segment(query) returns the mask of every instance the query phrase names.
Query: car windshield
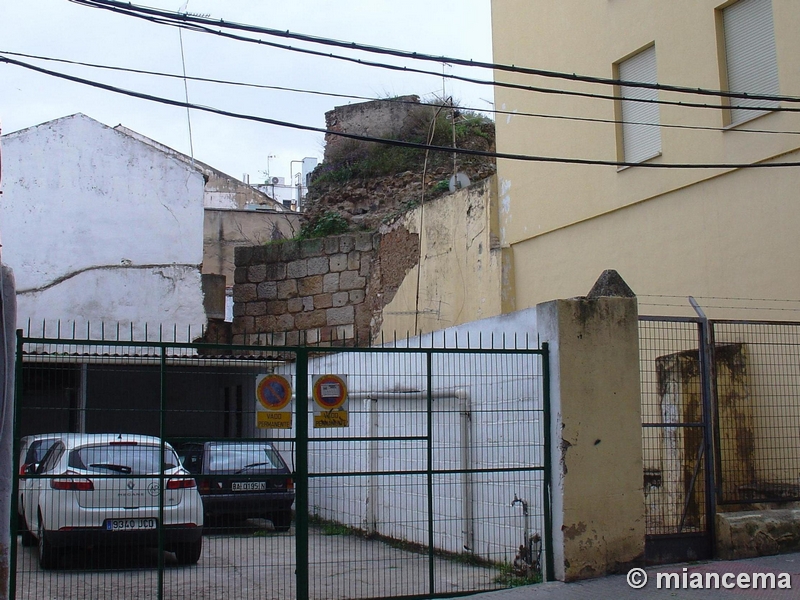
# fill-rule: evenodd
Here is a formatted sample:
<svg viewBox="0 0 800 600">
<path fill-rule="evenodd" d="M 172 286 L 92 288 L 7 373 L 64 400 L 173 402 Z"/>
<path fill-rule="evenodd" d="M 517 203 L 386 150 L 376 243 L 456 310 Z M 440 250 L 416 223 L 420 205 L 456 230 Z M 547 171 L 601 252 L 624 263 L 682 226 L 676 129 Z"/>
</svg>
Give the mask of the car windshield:
<svg viewBox="0 0 800 600">
<path fill-rule="evenodd" d="M 158 473 L 161 467 L 159 458 L 161 447 L 153 445 L 112 445 L 104 444 L 86 446 L 74 450 L 70 453 L 69 466 L 79 469 L 109 474 L 147 474 Z M 180 463 L 172 448 L 165 448 L 163 456 L 166 470 L 174 468 Z"/>
<path fill-rule="evenodd" d="M 209 446 L 208 463 L 208 470 L 212 472 L 232 471 L 236 473 L 251 470 L 275 469 L 283 468 L 284 464 L 274 449 L 268 444 L 254 444 L 213 444 Z"/>
</svg>

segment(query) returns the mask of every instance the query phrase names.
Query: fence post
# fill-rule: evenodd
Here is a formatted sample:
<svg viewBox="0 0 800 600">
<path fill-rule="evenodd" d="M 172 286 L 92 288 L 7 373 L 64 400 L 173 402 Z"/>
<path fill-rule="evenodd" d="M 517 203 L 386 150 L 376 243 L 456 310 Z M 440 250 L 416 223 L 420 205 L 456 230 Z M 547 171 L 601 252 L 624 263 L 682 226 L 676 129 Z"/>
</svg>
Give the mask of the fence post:
<svg viewBox="0 0 800 600">
<path fill-rule="evenodd" d="M 0 327 L 2 343 L 0 347 L 0 366 L 2 373 L 0 380 L 0 393 L 2 397 L 0 404 L 0 440 L 0 474 L 0 532 L 0 599 L 6 599 L 15 586 L 15 574 L 10 571 L 16 568 L 16 527 L 11 526 L 13 514 L 12 509 L 16 512 L 16 452 L 17 448 L 15 420 L 15 352 L 17 344 L 14 334 L 16 319 L 16 302 L 14 278 L 11 270 L 0 263 Z"/>
<path fill-rule="evenodd" d="M 309 527 L 308 492 L 309 488 L 308 449 L 308 350 L 304 348 L 298 348 L 296 356 L 296 377 L 295 388 L 296 410 L 297 468 L 295 480 L 296 490 L 295 504 L 296 510 L 296 580 L 297 600 L 309 600 Z"/>
<path fill-rule="evenodd" d="M 619 572 L 644 563 L 645 523 L 640 396 L 637 301 L 628 287 L 619 280 L 629 293 L 616 297 L 606 294 L 548 302 L 537 306 L 537 320 L 541 340 L 549 343 L 551 453 L 552 533 L 553 574 L 556 579 L 570 581 Z"/>
</svg>

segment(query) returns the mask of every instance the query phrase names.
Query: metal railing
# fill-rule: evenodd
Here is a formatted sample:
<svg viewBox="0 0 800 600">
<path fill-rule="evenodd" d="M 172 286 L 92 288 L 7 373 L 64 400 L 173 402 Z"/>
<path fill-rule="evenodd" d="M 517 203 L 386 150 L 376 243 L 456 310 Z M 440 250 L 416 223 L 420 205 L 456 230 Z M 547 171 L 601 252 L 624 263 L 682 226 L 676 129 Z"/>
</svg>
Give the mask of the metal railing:
<svg viewBox="0 0 800 600">
<path fill-rule="evenodd" d="M 117 330 L 112 341 L 20 336 L 18 346 L 15 451 L 21 438 L 34 433 L 72 431 L 150 434 L 179 448 L 191 443 L 214 441 L 271 442 L 289 467 L 295 496 L 289 531 L 262 517 L 205 522 L 202 554 L 197 565 L 181 565 L 162 540 L 153 549 L 138 545 L 77 547 L 59 554 L 56 571 L 39 567 L 36 548 L 12 545 L 12 587 L 18 599 L 44 596 L 168 598 L 209 597 L 328 599 L 452 596 L 534 581 L 553 569 L 550 549 L 548 369 L 547 348 L 408 347 L 352 348 L 241 346 L 171 341 L 121 340 Z M 290 429 L 258 428 L 257 378 L 265 374 L 282 374 L 292 388 Z M 322 374 L 343 375 L 347 390 L 347 427 L 315 428 L 314 381 Z M 193 475 L 201 489 L 238 479 L 232 475 L 215 478 L 199 472 Z"/>
</svg>

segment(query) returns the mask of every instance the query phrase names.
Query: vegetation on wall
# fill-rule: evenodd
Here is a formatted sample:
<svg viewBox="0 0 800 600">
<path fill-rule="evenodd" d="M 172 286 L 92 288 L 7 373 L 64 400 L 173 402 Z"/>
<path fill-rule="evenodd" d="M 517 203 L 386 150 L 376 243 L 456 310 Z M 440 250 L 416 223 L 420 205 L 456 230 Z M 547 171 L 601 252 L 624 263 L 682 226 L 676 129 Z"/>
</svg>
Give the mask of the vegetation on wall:
<svg viewBox="0 0 800 600">
<path fill-rule="evenodd" d="M 346 182 L 355 179 L 363 179 L 411 171 L 421 171 L 424 165 L 426 152 L 422 149 L 397 146 L 354 140 L 346 140 L 340 143 L 328 161 L 317 168 L 312 176 L 310 187 L 312 193 L 327 184 Z M 404 127 L 395 139 L 424 144 L 446 147 L 475 148 L 476 140 L 482 140 L 487 148 L 494 140 L 494 124 L 489 118 L 476 112 L 461 110 L 456 106 L 443 108 L 427 105 L 419 105 L 411 114 Z M 452 164 L 453 156 L 450 152 L 434 151 L 428 153 L 428 165 L 431 169 L 448 163 Z M 459 162 L 469 162 L 473 157 L 458 156 Z"/>
</svg>

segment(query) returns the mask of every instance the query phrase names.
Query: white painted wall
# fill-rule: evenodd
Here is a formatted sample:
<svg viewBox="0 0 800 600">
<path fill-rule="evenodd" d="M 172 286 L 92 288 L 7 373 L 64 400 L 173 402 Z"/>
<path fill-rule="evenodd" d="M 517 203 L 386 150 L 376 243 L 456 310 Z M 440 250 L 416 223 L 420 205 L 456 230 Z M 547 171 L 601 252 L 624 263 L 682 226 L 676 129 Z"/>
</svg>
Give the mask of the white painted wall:
<svg viewBox="0 0 800 600">
<path fill-rule="evenodd" d="M 91 320 L 93 332 L 99 332 L 101 320 L 110 327 L 148 324 L 152 333 L 162 324 L 171 331 L 174 324 L 184 331 L 190 324 L 198 330 L 205 322 L 199 269 L 203 259 L 203 176 L 196 168 L 79 113 L 3 136 L 3 192 L 0 214 L 4 261 L 15 270 L 18 298 L 18 326 L 26 326 L 29 319 L 41 329 L 41 321 L 62 322 L 62 329 L 74 321 L 84 325 Z"/>
<path fill-rule="evenodd" d="M 400 540 L 428 545 L 427 475 L 357 476 L 369 472 L 427 471 L 427 442 L 423 440 L 349 441 L 357 437 L 427 436 L 427 365 L 424 353 L 344 352 L 310 361 L 309 374 L 347 374 L 350 403 L 350 428 L 315 430 L 309 418 L 309 437 L 318 440 L 309 445 L 309 472 L 327 475 L 340 472 L 354 474 L 343 477 L 319 477 L 310 479 L 309 504 L 311 514 Z M 543 465 L 542 376 L 538 356 L 517 354 L 433 354 L 432 363 L 433 469 L 459 469 L 466 468 L 481 469 Z M 434 476 L 434 547 L 459 554 L 468 541 L 475 554 L 494 561 L 512 562 L 524 535 L 521 506 L 510 506 L 515 494 L 531 503 L 530 531 L 543 533 L 542 472 L 473 474 L 468 484 L 460 474 Z M 512 348 L 537 347 L 536 310 L 527 310 L 459 326 L 410 340 L 409 347 Z M 472 535 L 467 514 L 472 510 Z M 292 450 L 288 444 L 280 448 L 285 453 Z M 395 347 L 406 347 L 405 340 Z"/>
</svg>

